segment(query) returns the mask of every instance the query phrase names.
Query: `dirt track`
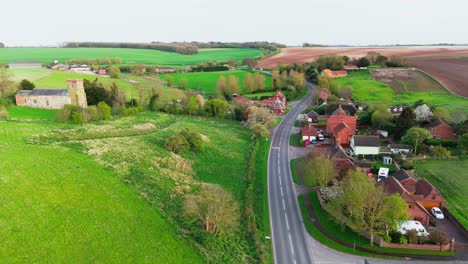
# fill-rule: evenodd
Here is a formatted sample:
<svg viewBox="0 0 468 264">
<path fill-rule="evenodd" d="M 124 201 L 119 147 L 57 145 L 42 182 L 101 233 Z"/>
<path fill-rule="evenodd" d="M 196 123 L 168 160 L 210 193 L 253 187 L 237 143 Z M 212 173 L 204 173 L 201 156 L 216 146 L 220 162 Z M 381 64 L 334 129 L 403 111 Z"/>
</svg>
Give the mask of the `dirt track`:
<svg viewBox="0 0 468 264">
<path fill-rule="evenodd" d="M 329 54 L 346 55 L 352 58 L 358 58 L 366 55 L 368 52 L 373 51 L 380 53 L 386 56 L 401 56 L 409 59 L 410 64 L 425 71 L 435 77 L 451 90 L 456 93 L 468 98 L 468 58 L 459 59 L 456 57 L 468 57 L 468 46 L 410 46 L 408 47 L 359 47 L 339 48 L 329 47 L 307 48 L 288 48 L 282 49 L 281 53 L 275 56 L 267 58 L 259 63 L 258 67 L 267 68 L 272 68 L 280 64 L 291 64 L 296 63 L 301 64 L 313 61 L 321 55 Z"/>
</svg>

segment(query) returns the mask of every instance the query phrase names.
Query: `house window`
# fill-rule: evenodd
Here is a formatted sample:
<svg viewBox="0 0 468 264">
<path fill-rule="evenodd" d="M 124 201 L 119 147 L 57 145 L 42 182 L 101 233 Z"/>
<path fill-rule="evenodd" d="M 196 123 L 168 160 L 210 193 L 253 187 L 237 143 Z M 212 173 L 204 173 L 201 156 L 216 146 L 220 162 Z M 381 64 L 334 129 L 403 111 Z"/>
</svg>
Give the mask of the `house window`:
<svg viewBox="0 0 468 264">
<path fill-rule="evenodd" d="M 34 104 L 38 103 L 37 102 L 36 99 L 33 100 Z"/>
<path fill-rule="evenodd" d="M 49 102 L 50 101 L 46 100 L 46 105 L 49 106 Z"/>
<path fill-rule="evenodd" d="M 409 204 L 408 207 L 411 208 L 412 208 L 412 204 Z"/>
</svg>

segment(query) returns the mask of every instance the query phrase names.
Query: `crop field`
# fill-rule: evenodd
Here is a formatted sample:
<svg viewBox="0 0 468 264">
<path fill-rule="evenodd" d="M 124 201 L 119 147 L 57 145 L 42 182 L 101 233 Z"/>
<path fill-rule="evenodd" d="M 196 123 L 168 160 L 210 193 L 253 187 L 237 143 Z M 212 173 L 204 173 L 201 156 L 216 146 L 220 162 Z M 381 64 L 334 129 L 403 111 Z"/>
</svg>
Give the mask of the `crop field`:
<svg viewBox="0 0 468 264">
<path fill-rule="evenodd" d="M 447 200 L 447 207 L 452 214 L 467 228 L 468 224 L 468 160 L 461 158 L 463 159 L 439 160 L 421 160 L 414 163 L 416 170 L 417 177 L 425 178 L 429 180 L 441 193 L 443 197 Z"/>
<path fill-rule="evenodd" d="M 232 70 L 234 71 L 211 72 L 201 72 L 187 73 L 183 73 L 169 74 L 173 77 L 175 86 L 179 86 L 180 79 L 186 79 L 188 82 L 187 88 L 195 89 L 211 94 L 216 94 L 216 83 L 220 76 L 224 76 L 228 79 L 228 76 L 236 76 L 239 80 L 239 85 L 243 91 L 241 92 L 246 92 L 244 84 L 245 75 L 248 72 L 240 70 Z M 272 81 L 270 76 L 265 76 L 265 90 L 272 90 Z M 160 75 L 161 79 L 165 79 L 167 75 Z"/>
<path fill-rule="evenodd" d="M 416 70 L 402 69 L 397 69 L 383 68 L 381 69 L 371 69 L 371 75 L 377 80 L 386 83 L 397 93 L 427 92 L 445 92 L 444 87 L 439 83 L 427 75 L 421 72 Z"/>
<path fill-rule="evenodd" d="M 100 165 L 92 158 L 73 149 L 61 146 L 27 144 L 26 141 L 30 136 L 61 128 L 59 124 L 4 122 L 0 124 L 1 149 L 0 156 L 0 199 L 2 203 L 0 210 L 0 234 L 1 238 L 0 257 L 4 263 L 92 263 L 117 263 L 122 262 L 145 263 L 168 263 L 181 262 L 203 263 L 203 257 L 191 242 L 179 235 L 175 228 L 156 210 L 141 197 L 133 186 L 124 183 L 118 175 Z"/>
<path fill-rule="evenodd" d="M 66 62 L 70 59 L 95 59 L 108 57 L 111 58 L 118 57 L 122 59 L 122 63 L 127 64 L 141 64 L 164 65 L 190 65 L 208 61 L 227 61 L 233 59 L 240 61 L 245 58 L 254 58 L 262 55 L 262 51 L 255 49 L 199 49 L 199 53 L 192 55 L 184 55 L 172 52 L 167 52 L 155 50 L 139 49 L 105 48 L 50 48 L 36 47 L 34 48 L 4 48 L 0 50 L 0 63 L 7 63 L 11 61 L 39 61 L 44 64 L 48 64 L 56 60 Z"/>
<path fill-rule="evenodd" d="M 88 124 L 83 127 L 68 127 L 35 135 L 27 139 L 29 143 L 48 146 L 57 144 L 70 147 L 81 154 L 85 154 L 102 166 L 110 169 L 118 179 L 127 184 L 129 188 L 140 194 L 140 198 L 147 201 L 156 212 L 160 212 L 173 226 L 178 226 L 182 229 L 189 229 L 191 223 L 181 222 L 182 199 L 185 194 L 191 193 L 198 183 L 202 182 L 214 184 L 218 184 L 232 193 L 236 200 L 241 204 L 245 193 L 246 185 L 245 173 L 247 165 L 251 136 L 250 132 L 237 121 L 150 113 L 141 113 L 134 116 L 125 117 L 110 121 Z M 173 154 L 164 148 L 165 141 L 168 137 L 185 128 L 201 133 L 206 143 L 205 148 L 199 152 L 189 152 L 179 155 Z M 238 257 L 250 250 L 244 248 L 246 243 L 242 234 L 231 238 L 231 243 L 237 244 L 236 249 L 226 253 L 218 249 L 216 253 L 210 253 L 210 257 L 218 256 L 218 261 L 225 262 L 229 260 L 235 263 Z M 228 139 L 230 144 L 225 144 Z"/>
<path fill-rule="evenodd" d="M 406 90 L 411 92 L 398 92 L 393 89 L 387 84 L 376 80 L 368 71 L 352 72 L 347 77 L 335 79 L 335 82 L 344 86 L 352 87 L 353 97 L 356 101 L 372 105 L 376 104 L 385 103 L 389 105 L 406 104 L 412 104 L 421 98 L 427 103 L 431 105 L 437 105 L 447 110 L 453 117 L 458 116 L 460 111 L 466 111 L 468 108 L 468 100 L 454 95 L 446 90 L 434 91 L 412 91 L 418 89 L 408 86 L 409 82 L 406 82 Z"/>
</svg>

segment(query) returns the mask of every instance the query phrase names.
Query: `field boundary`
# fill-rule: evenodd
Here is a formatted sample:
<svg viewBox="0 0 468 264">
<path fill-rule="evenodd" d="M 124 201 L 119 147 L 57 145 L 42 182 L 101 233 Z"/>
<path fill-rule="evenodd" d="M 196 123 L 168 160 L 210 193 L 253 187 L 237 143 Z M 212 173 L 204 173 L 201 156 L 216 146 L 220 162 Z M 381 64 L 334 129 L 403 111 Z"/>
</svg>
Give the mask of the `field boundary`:
<svg viewBox="0 0 468 264">
<path fill-rule="evenodd" d="M 422 70 L 415 67 L 413 67 L 414 70 L 426 75 L 427 76 L 432 79 L 438 83 L 447 91 L 452 94 L 456 96 L 464 99 L 468 99 L 468 97 L 465 97 L 456 93 L 449 89 L 446 85 L 430 74 Z"/>
</svg>

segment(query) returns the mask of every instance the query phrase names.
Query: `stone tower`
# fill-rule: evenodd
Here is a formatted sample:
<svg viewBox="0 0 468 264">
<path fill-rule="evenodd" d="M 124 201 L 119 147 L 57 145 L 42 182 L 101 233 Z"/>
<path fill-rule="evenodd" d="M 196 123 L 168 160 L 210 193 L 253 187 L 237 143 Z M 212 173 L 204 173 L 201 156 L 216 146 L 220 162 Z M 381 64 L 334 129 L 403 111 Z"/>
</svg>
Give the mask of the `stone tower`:
<svg viewBox="0 0 468 264">
<path fill-rule="evenodd" d="M 86 94 L 84 90 L 83 80 L 81 79 L 73 79 L 71 80 L 67 80 L 67 85 L 68 93 L 70 97 L 72 106 L 73 105 L 80 106 L 80 107 L 87 108 L 87 103 Z"/>
</svg>

